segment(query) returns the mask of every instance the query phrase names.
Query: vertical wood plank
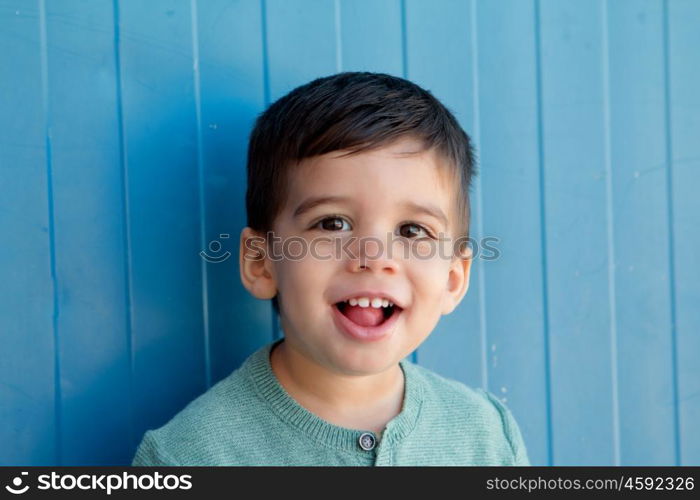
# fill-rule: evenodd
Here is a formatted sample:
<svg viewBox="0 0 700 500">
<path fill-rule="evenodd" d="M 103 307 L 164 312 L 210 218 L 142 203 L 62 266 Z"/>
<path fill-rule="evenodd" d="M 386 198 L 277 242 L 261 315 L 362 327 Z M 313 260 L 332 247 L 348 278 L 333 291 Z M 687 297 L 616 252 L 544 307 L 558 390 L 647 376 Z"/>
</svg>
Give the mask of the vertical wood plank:
<svg viewBox="0 0 700 500">
<path fill-rule="evenodd" d="M 53 227 L 49 194 L 51 188 L 49 179 L 48 116 L 45 87 L 46 69 L 42 52 L 46 50 L 43 31 L 45 25 L 39 2 L 11 1 L 0 5 L 0 46 L 13 48 L 0 51 L 0 67 L 8 69 L 0 80 L 0 225 L 3 237 L 0 252 L 0 339 L 4 346 L 11 346 L 0 357 L 0 442 L 5 443 L 0 452 L 0 465 L 52 465 L 61 462 L 57 439 L 57 387 L 54 344 L 56 311 L 52 239 Z"/>
<path fill-rule="evenodd" d="M 206 389 L 200 244 L 200 210 L 198 184 L 197 145 L 190 3 L 186 0 L 146 2 L 127 0 L 119 3 L 120 48 L 129 234 L 131 245 L 133 342 L 136 416 L 141 428 L 136 432 L 162 425 L 188 402 Z"/>
<path fill-rule="evenodd" d="M 368 71 L 381 72 L 394 75 L 402 75 L 402 43 L 401 4 L 400 0 L 359 0 L 350 2 L 337 0 L 340 6 L 339 25 L 341 44 L 341 59 L 342 63 L 339 69 L 343 71 Z"/>
<path fill-rule="evenodd" d="M 266 0 L 266 24 L 270 102 L 274 101 L 294 88 L 316 78 L 333 74 L 337 69 L 337 61 L 335 19 L 335 4 L 333 0 Z"/>
<path fill-rule="evenodd" d="M 615 340 L 611 331 L 611 306 L 607 225 L 606 146 L 605 101 L 602 63 L 602 2 L 584 3 L 571 0 L 541 0 L 540 5 L 540 32 L 544 177 L 548 302 L 550 343 L 553 465 L 610 465 L 616 463 L 617 447 L 615 414 L 612 386 L 616 384 L 611 345 Z"/>
<path fill-rule="evenodd" d="M 673 285 L 669 291 L 675 300 L 674 311 L 675 372 L 677 391 L 676 401 L 678 416 L 678 465 L 700 465 L 700 435 L 697 430 L 697 424 L 700 420 L 700 365 L 697 360 L 700 349 L 700 264 L 697 259 L 700 252 L 700 200 L 697 194 L 700 183 L 700 96 L 700 65 L 697 60 L 700 46 L 700 3 L 690 0 L 673 0 L 665 3 L 667 101 L 668 111 L 667 151 L 670 221 L 672 229 L 670 242 L 673 267 Z"/>
<path fill-rule="evenodd" d="M 668 219 L 666 194 L 663 47 L 663 25 L 662 4 L 658 0 L 640 1 L 607 2 L 608 73 L 609 131 L 610 145 L 608 171 L 611 193 L 610 234 L 613 238 L 617 345 L 618 393 L 620 428 L 620 465 L 667 465 L 675 462 L 672 347 L 671 340 L 671 307 L 669 289 Z"/>
<path fill-rule="evenodd" d="M 131 423 L 130 353 L 126 286 L 123 208 L 115 65 L 113 7 L 110 0 L 91 1 L 46 2 L 48 89 L 50 117 L 57 296 L 60 313 L 57 320 L 60 341 L 57 348 L 61 371 L 61 441 L 64 445 L 62 465 L 117 465 L 131 459 Z"/>
<path fill-rule="evenodd" d="M 495 260 L 484 261 L 485 283 L 485 307 L 488 329 L 488 389 L 496 395 L 513 411 L 525 439 L 531 464 L 548 465 L 546 338 L 543 280 L 543 265 L 538 138 L 537 67 L 535 12 L 534 3 L 517 0 L 477 3 L 477 24 L 480 43 L 478 49 L 480 152 L 480 172 L 482 192 L 483 235 L 499 239 L 492 243 L 499 250 Z"/>
</svg>

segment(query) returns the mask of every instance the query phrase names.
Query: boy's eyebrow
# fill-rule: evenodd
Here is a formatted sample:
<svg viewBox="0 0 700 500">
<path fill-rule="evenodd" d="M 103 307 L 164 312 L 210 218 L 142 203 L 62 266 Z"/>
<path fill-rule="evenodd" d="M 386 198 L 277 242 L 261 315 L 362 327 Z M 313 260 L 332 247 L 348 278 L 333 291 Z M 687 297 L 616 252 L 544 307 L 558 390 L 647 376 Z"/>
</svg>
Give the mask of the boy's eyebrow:
<svg viewBox="0 0 700 500">
<path fill-rule="evenodd" d="M 293 218 L 296 218 L 306 212 L 316 207 L 316 206 L 328 203 L 341 203 L 350 201 L 350 198 L 346 197 L 336 196 L 325 196 L 321 197 L 312 197 L 307 199 L 297 206 L 293 214 Z"/>
<path fill-rule="evenodd" d="M 444 227 L 447 228 L 448 224 L 447 217 L 441 209 L 435 205 L 431 204 L 424 205 L 411 201 L 407 201 L 403 203 L 404 207 L 411 210 L 429 215 L 441 221 Z"/>
<path fill-rule="evenodd" d="M 327 203 L 340 203 L 349 202 L 351 198 L 339 196 L 324 196 L 322 197 L 312 197 L 305 200 L 297 206 L 293 214 L 293 219 L 318 206 Z M 411 201 L 405 201 L 402 205 L 407 209 L 417 212 L 424 213 L 433 217 L 441 221 L 444 227 L 448 227 L 447 217 L 441 209 L 435 205 L 431 204 L 424 205 Z"/>
</svg>

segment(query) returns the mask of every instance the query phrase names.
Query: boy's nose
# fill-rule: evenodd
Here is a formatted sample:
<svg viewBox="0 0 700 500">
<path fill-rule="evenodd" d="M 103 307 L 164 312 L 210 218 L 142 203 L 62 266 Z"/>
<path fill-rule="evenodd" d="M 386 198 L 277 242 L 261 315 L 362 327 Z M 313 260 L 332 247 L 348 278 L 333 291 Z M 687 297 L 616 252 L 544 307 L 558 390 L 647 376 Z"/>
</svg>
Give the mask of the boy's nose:
<svg viewBox="0 0 700 500">
<path fill-rule="evenodd" d="M 368 269 L 378 272 L 386 271 L 395 273 L 398 269 L 398 264 L 393 251 L 391 241 L 387 241 L 375 236 L 376 237 L 364 237 L 358 238 L 357 242 L 352 246 L 352 250 L 347 257 L 347 262 L 348 270 L 352 272 L 362 271 Z"/>
</svg>

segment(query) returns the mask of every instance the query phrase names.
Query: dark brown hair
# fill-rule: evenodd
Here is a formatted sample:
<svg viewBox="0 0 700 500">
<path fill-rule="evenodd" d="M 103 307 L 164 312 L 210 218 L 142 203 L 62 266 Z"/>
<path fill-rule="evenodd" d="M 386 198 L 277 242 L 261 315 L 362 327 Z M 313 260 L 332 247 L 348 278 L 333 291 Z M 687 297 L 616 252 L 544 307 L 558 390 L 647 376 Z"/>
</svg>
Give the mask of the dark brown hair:
<svg viewBox="0 0 700 500">
<path fill-rule="evenodd" d="M 466 240 L 469 236 L 469 222 L 470 214 L 469 193 L 472 178 L 476 173 L 473 147 L 470 139 L 449 110 L 428 91 L 408 80 L 382 73 L 362 72 L 344 72 L 316 79 L 296 88 L 277 100 L 258 116 L 250 136 L 247 163 L 247 189 L 246 196 L 247 226 L 263 235 L 272 230 L 273 223 L 286 201 L 289 172 L 300 160 L 340 150 L 347 150 L 352 154 L 385 146 L 400 138 L 413 137 L 421 142 L 424 150 L 435 149 L 451 170 L 455 180 L 459 234 L 454 236 Z M 273 301 L 274 310 L 280 313 L 276 296 Z"/>
</svg>

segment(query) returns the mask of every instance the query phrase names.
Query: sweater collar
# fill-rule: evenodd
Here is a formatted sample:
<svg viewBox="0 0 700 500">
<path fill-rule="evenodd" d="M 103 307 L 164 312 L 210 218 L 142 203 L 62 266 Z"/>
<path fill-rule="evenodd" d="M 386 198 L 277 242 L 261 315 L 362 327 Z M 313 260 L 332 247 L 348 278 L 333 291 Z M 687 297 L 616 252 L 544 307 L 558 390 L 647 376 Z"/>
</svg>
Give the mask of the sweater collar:
<svg viewBox="0 0 700 500">
<path fill-rule="evenodd" d="M 282 338 L 263 346 L 253 353 L 246 363 L 246 371 L 260 395 L 280 417 L 313 438 L 334 448 L 341 448 L 351 451 L 359 451 L 358 440 L 363 433 L 372 431 L 347 428 L 333 424 L 312 413 L 293 399 L 280 383 L 272 370 L 270 359 L 270 351 L 284 339 Z M 387 423 L 381 437 L 383 447 L 392 446 L 411 432 L 417 422 L 423 399 L 423 389 L 420 377 L 414 364 L 404 358 L 399 364 L 404 374 L 404 398 L 401 412 Z M 378 440 L 379 436 L 372 432 Z"/>
</svg>

